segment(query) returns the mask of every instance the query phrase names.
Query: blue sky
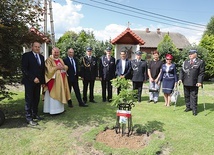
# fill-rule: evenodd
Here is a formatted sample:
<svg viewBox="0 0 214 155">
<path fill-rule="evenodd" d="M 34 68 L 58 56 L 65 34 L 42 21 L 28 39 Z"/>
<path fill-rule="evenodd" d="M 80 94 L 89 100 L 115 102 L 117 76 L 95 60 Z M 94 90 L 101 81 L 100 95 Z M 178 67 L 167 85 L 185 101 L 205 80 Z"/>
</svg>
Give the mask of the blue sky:
<svg viewBox="0 0 214 155">
<path fill-rule="evenodd" d="M 203 1 L 187 0 L 176 0 L 178 1 L 169 0 L 155 1 L 137 0 L 76 0 L 76 2 L 69 0 L 55 0 L 53 3 L 53 12 L 56 37 L 57 38 L 63 35 L 63 33 L 69 30 L 73 31 L 78 32 L 83 29 L 93 31 L 96 38 L 100 40 L 113 39 L 123 31 L 127 28 L 128 22 L 130 22 L 130 28 L 144 30 L 148 28 L 152 31 L 156 31 L 157 27 L 161 29 L 161 31 L 170 32 L 178 32 L 186 36 L 190 43 L 198 43 L 205 28 L 200 26 L 190 25 L 187 23 L 179 23 L 176 21 L 171 22 L 166 20 L 160 20 L 165 16 L 177 19 L 195 23 L 205 25 L 209 22 L 211 17 L 214 16 L 214 2 L 210 0 Z M 109 11 L 95 7 L 100 7 L 131 15 L 131 16 L 126 15 Z M 148 14 L 144 16 L 145 12 L 139 11 L 138 9 L 151 12 L 154 14 Z M 157 14 L 162 15 L 162 17 L 155 15 Z M 126 6 L 130 6 L 130 8 L 124 7 Z M 172 25 L 163 24 L 165 23 L 171 24 Z M 100 3 L 98 2 L 105 3 L 105 5 Z M 197 31 L 192 30 L 197 28 Z M 77 2 L 87 3 L 83 4 Z M 117 5 L 117 3 L 121 4 L 123 5 Z M 96 6 L 94 7 L 88 5 L 90 5 Z M 123 9 L 119 9 L 120 6 Z M 152 16 L 158 17 L 156 18 L 150 16 Z M 145 18 L 149 19 L 149 20 L 143 19 Z M 155 22 L 150 20 L 155 20 Z M 113 5 L 114 7 L 109 6 Z"/>
</svg>

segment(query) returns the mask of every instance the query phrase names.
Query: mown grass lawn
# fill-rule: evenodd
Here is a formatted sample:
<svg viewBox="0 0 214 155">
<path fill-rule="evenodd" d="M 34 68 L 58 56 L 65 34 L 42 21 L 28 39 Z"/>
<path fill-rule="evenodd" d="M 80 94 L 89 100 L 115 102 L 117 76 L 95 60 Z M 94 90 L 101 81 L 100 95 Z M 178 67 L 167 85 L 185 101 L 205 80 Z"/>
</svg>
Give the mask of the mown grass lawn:
<svg viewBox="0 0 214 155">
<path fill-rule="evenodd" d="M 116 155 L 127 154 L 131 155 L 142 154 L 148 155 L 161 154 L 184 155 L 214 155 L 214 84 L 210 83 L 206 83 L 203 92 L 200 88 L 199 95 L 198 116 L 193 116 L 191 112 L 183 112 L 185 108 L 182 87 L 180 86 L 181 97 L 179 97 L 176 109 L 173 104 L 171 107 L 164 107 L 163 93 L 160 93 L 160 100 L 157 104 L 147 103 L 148 97 L 148 89 L 144 89 L 143 94 L 143 101 L 140 103 L 136 103 L 134 108 L 132 110 L 134 128 L 144 128 L 147 130 L 158 130 L 164 134 L 164 139 L 159 139 L 154 136 L 147 146 L 143 149 L 138 150 L 134 150 L 124 148 L 120 149 L 113 149 L 103 144 L 95 141 L 96 135 L 103 130 L 106 126 L 113 127 L 116 120 L 115 113 L 117 108 L 112 106 L 108 103 L 102 103 L 101 94 L 100 82 L 96 81 L 95 100 L 99 102 L 95 104 L 90 103 L 88 108 L 79 107 L 73 94 L 72 95 L 74 104 L 74 108 L 68 108 L 66 104 L 66 112 L 59 115 L 53 116 L 46 114 L 42 114 L 42 101 L 40 104 L 40 113 L 45 119 L 39 122 L 39 126 L 35 127 L 30 127 L 25 123 L 24 112 L 24 93 L 22 89 L 16 91 L 17 94 L 12 101 L 2 101 L 0 108 L 4 110 L 7 118 L 5 122 L 0 128 L 0 154 L 18 155 L 39 154 L 55 154 L 77 155 L 88 154 L 111 154 Z"/>
</svg>

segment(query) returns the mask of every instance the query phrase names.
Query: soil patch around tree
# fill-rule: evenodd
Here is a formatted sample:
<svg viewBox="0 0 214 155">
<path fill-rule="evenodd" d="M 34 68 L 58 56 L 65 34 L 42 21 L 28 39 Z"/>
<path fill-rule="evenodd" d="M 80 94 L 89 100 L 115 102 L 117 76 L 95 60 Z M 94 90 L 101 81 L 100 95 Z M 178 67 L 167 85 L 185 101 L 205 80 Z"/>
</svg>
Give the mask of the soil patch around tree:
<svg viewBox="0 0 214 155">
<path fill-rule="evenodd" d="M 156 134 L 158 138 L 163 139 L 165 138 L 164 134 L 162 132 L 156 131 L 155 131 L 151 134 L 142 134 L 134 133 L 134 131 L 131 135 L 127 136 L 126 133 L 123 137 L 121 133 L 116 134 L 115 130 L 111 129 L 107 129 L 107 130 L 101 132 L 97 135 L 96 140 L 97 141 L 103 143 L 112 148 L 120 148 L 137 149 L 142 149 L 148 145 L 151 139 L 151 136 L 154 134 Z"/>
</svg>

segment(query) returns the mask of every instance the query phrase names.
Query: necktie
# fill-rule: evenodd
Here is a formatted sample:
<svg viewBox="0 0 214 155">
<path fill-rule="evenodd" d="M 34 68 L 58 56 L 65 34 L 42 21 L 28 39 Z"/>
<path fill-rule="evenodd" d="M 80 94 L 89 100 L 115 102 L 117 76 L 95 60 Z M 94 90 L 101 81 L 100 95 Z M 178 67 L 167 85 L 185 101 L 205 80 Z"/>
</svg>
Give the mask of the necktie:
<svg viewBox="0 0 214 155">
<path fill-rule="evenodd" d="M 190 64 L 193 65 L 194 61 L 193 63 L 193 60 L 190 60 Z"/>
<path fill-rule="evenodd" d="M 35 54 L 35 58 L 36 58 L 38 64 L 41 65 L 40 61 L 37 54 Z"/>
<path fill-rule="evenodd" d="M 71 60 L 71 64 L 72 68 L 74 71 L 75 73 L 76 71 L 74 65 L 73 58 L 69 59 Z"/>
<path fill-rule="evenodd" d="M 70 60 L 71 62 L 72 67 L 73 65 L 73 58 L 71 58 Z"/>
</svg>

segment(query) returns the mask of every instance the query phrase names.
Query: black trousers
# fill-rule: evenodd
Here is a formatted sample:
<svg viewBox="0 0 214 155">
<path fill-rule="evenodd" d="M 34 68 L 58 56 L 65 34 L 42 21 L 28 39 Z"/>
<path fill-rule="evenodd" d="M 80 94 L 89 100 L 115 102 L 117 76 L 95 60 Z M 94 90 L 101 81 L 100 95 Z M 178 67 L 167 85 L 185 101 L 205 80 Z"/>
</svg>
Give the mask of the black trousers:
<svg viewBox="0 0 214 155">
<path fill-rule="evenodd" d="M 74 81 L 69 81 L 69 88 L 71 93 L 71 91 L 72 87 L 75 93 L 75 95 L 80 106 L 81 105 L 83 104 L 83 101 L 82 101 L 80 92 L 78 80 Z M 71 100 L 70 103 L 72 103 Z"/>
<path fill-rule="evenodd" d="M 107 88 L 107 92 L 108 96 L 107 99 L 110 100 L 112 99 L 112 84 L 110 80 L 106 80 L 102 79 L 101 83 L 102 89 L 102 97 L 103 101 L 106 101 L 106 90 Z"/>
<path fill-rule="evenodd" d="M 184 86 L 184 94 L 185 98 L 186 108 L 189 108 L 193 110 L 193 111 L 197 111 L 198 94 L 198 87 L 196 86 Z"/>
<path fill-rule="evenodd" d="M 87 102 L 87 96 L 88 84 L 89 86 L 89 100 L 92 101 L 94 100 L 94 86 L 95 80 L 83 80 L 83 101 L 86 102 Z"/>
<path fill-rule="evenodd" d="M 28 121 L 32 120 L 32 116 L 38 114 L 38 105 L 40 100 L 41 84 L 36 84 L 32 82 L 27 82 L 24 84 L 25 90 L 25 110 L 26 114 L 25 114 L 27 122 Z"/>
<path fill-rule="evenodd" d="M 142 92 L 143 82 L 134 82 L 133 80 L 133 90 L 138 90 L 137 97 L 138 101 L 141 102 L 141 98 Z"/>
</svg>

